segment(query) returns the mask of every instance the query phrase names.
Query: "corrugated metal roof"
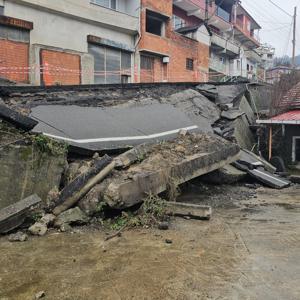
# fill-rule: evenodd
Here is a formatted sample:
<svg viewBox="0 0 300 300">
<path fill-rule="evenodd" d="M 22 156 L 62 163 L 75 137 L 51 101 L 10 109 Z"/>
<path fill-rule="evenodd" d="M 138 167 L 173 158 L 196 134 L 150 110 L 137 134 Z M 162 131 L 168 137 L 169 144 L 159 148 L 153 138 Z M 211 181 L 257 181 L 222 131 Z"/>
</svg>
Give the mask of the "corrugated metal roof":
<svg viewBox="0 0 300 300">
<path fill-rule="evenodd" d="M 300 110 L 293 110 L 288 112 L 272 117 L 271 119 L 265 120 L 257 120 L 256 122 L 259 124 L 283 124 L 300 125 Z"/>
<path fill-rule="evenodd" d="M 294 110 L 272 117 L 271 120 L 276 121 L 300 121 L 300 110 Z"/>
</svg>

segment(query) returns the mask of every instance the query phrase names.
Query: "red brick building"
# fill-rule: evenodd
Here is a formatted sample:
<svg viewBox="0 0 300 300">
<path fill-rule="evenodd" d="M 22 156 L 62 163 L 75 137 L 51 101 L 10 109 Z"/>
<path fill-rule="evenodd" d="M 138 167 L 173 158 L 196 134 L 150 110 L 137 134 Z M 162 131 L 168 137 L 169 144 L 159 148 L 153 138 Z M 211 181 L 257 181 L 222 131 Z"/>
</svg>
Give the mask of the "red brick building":
<svg viewBox="0 0 300 300">
<path fill-rule="evenodd" d="M 159 1 L 151 0 L 141 0 L 141 37 L 138 46 L 140 58 L 139 71 L 139 82 L 185 82 L 208 81 L 209 63 L 210 32 L 199 18 L 189 17 L 186 12 L 174 6 L 172 0 Z M 176 22 L 182 22 L 182 20 L 186 23 L 181 27 L 182 31 L 176 30 Z"/>
</svg>

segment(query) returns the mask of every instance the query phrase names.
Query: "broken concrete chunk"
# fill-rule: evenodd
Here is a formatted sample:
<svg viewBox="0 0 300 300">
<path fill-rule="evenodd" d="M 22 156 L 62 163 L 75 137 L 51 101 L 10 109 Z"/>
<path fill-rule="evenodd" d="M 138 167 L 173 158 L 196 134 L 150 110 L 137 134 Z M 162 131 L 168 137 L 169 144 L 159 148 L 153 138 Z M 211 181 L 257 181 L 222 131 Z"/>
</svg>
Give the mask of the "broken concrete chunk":
<svg viewBox="0 0 300 300">
<path fill-rule="evenodd" d="M 32 194 L 37 194 L 41 199 L 45 200 L 49 192 L 54 186 L 59 186 L 66 161 L 66 155 L 65 153 L 54 155 L 46 151 L 46 152 L 41 151 L 39 147 L 35 145 L 25 145 L 10 145 L 4 148 L 0 149 L 0 164 L 1 168 L 0 185 L 0 208 L 7 206 L 15 202 Z M 16 177 L 19 180 L 15 180 Z"/>
<path fill-rule="evenodd" d="M 59 229 L 61 232 L 72 232 L 73 230 L 73 229 L 70 225 L 65 223 L 66 224 L 62 224 Z"/>
<path fill-rule="evenodd" d="M 255 114 L 246 97 L 244 96 L 243 96 L 238 106 L 239 110 L 245 113 L 248 122 L 250 126 L 251 125 L 255 124 L 256 120 L 256 118 Z"/>
<path fill-rule="evenodd" d="M 142 201 L 147 193 L 158 194 L 168 189 L 170 185 L 170 180 L 178 185 L 192 179 L 220 168 L 234 161 L 238 158 L 239 150 L 238 146 L 208 135 L 190 135 L 185 137 L 185 141 L 179 140 L 184 143 L 180 145 L 182 149 L 176 149 L 178 145 L 178 139 L 172 142 L 154 146 L 153 151 L 149 157 L 139 164 L 134 165 L 127 170 L 116 174 L 115 178 L 108 179 L 106 182 L 106 188 L 101 196 L 103 200 L 112 208 L 121 209 L 132 206 Z"/>
<path fill-rule="evenodd" d="M 248 173 L 253 177 L 259 181 L 272 188 L 278 189 L 282 189 L 290 186 L 290 181 L 287 180 L 283 178 L 270 173 L 261 169 L 256 169 L 252 170 L 249 170 Z"/>
<path fill-rule="evenodd" d="M 55 220 L 56 216 L 52 214 L 47 214 L 45 215 L 41 218 L 39 222 L 46 225 L 47 227 L 53 224 L 54 220 Z"/>
<path fill-rule="evenodd" d="M 246 84 L 234 84 L 230 85 L 221 85 L 217 86 L 218 94 L 219 95 L 217 101 L 217 103 L 224 104 L 233 103 L 236 101 L 247 91 Z"/>
<path fill-rule="evenodd" d="M 234 120 L 243 115 L 244 114 L 246 114 L 243 111 L 235 109 L 229 109 L 231 110 L 223 111 L 222 110 L 221 117 L 225 118 L 229 120 Z"/>
<path fill-rule="evenodd" d="M 203 95 L 208 98 L 214 101 L 217 99 L 218 95 L 218 91 L 215 85 L 207 84 L 201 84 L 197 86 L 196 89 L 198 91 Z"/>
<path fill-rule="evenodd" d="M 166 203 L 167 209 L 167 214 L 177 216 L 193 218 L 198 219 L 208 220 L 210 219 L 212 214 L 212 210 L 210 206 L 204 206 L 193 204 L 184 203 L 176 202 L 168 202 Z"/>
<path fill-rule="evenodd" d="M 55 227 L 59 228 L 64 224 L 75 224 L 79 225 L 86 224 L 89 220 L 88 216 L 78 207 L 77 207 L 70 209 L 62 213 L 55 219 L 54 224 Z"/>
<path fill-rule="evenodd" d="M 40 222 L 37 222 L 28 228 L 29 232 L 33 235 L 44 236 L 47 232 L 48 229 L 46 225 Z"/>
<path fill-rule="evenodd" d="M 79 201 L 78 205 L 81 210 L 89 216 L 99 213 L 102 211 L 102 204 L 100 196 L 103 192 L 105 190 L 106 186 L 102 184 L 98 184 L 93 188 Z"/>
<path fill-rule="evenodd" d="M 242 165 L 243 165 L 247 167 L 247 169 L 254 169 L 260 167 L 262 167 L 269 172 L 274 174 L 276 172 L 276 168 L 264 159 L 258 156 L 252 152 L 245 149 L 241 149 L 241 154 L 237 162 L 236 167 L 245 171 L 245 168 L 239 166 Z"/>
<path fill-rule="evenodd" d="M 28 235 L 22 232 L 16 232 L 18 233 L 11 234 L 8 236 L 8 240 L 11 242 L 23 242 L 27 240 L 28 239 Z"/>
<path fill-rule="evenodd" d="M 0 233 L 6 233 L 18 227 L 23 223 L 26 216 L 29 210 L 29 209 L 38 204 L 42 201 L 37 195 L 33 195 L 5 208 L 1 210 L 0 211 Z"/>
<path fill-rule="evenodd" d="M 142 161 L 144 159 L 151 149 L 152 145 L 142 144 L 137 146 L 122 154 L 115 158 L 116 166 L 118 168 L 126 168 L 138 161 Z"/>
<path fill-rule="evenodd" d="M 35 298 L 36 300 L 44 298 L 46 294 L 45 293 L 44 291 L 39 291 L 41 292 L 36 293 Z"/>
</svg>

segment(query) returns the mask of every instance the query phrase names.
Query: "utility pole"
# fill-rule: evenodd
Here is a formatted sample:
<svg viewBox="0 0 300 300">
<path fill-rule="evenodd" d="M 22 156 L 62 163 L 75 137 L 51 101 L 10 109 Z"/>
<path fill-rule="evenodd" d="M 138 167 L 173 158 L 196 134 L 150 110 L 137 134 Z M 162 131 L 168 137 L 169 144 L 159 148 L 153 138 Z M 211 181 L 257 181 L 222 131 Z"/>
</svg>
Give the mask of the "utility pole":
<svg viewBox="0 0 300 300">
<path fill-rule="evenodd" d="M 208 11 L 209 1 L 211 0 L 206 0 L 205 3 L 205 22 L 207 25 L 209 18 Z"/>
<path fill-rule="evenodd" d="M 297 19 L 297 7 L 294 8 L 293 25 L 293 42 L 292 40 L 293 45 L 293 49 L 292 58 L 293 68 L 296 68 L 296 63 L 295 59 L 296 51 L 296 29 L 297 21 L 296 23 Z"/>
</svg>

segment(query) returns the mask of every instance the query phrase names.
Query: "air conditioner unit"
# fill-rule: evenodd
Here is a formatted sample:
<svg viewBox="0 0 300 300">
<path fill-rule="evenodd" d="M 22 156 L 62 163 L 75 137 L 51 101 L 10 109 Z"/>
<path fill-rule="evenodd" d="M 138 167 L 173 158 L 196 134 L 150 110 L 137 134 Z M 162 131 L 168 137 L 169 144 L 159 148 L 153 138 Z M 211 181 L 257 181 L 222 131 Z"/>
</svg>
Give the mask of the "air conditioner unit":
<svg viewBox="0 0 300 300">
<path fill-rule="evenodd" d="M 163 58 L 163 62 L 164 64 L 168 64 L 170 61 L 170 57 L 166 57 L 168 56 L 164 57 Z"/>
</svg>

